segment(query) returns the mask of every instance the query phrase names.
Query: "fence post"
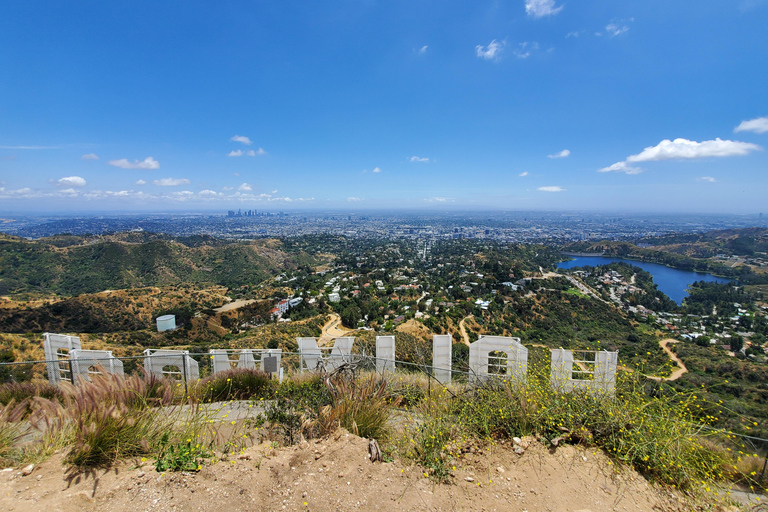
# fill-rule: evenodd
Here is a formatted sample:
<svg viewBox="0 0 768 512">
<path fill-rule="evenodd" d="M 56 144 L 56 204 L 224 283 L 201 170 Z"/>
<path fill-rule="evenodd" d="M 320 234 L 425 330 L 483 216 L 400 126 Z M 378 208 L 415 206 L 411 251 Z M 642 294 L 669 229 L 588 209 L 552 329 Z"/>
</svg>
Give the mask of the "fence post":
<svg viewBox="0 0 768 512">
<path fill-rule="evenodd" d="M 73 371 L 73 366 L 71 356 L 68 360 L 68 364 L 70 375 L 71 384 L 76 385 L 75 378 L 75 374 Z"/>
<path fill-rule="evenodd" d="M 187 370 L 187 362 L 186 360 L 187 354 L 182 354 L 182 377 L 184 381 L 185 393 L 185 397 L 188 396 Z"/>
</svg>

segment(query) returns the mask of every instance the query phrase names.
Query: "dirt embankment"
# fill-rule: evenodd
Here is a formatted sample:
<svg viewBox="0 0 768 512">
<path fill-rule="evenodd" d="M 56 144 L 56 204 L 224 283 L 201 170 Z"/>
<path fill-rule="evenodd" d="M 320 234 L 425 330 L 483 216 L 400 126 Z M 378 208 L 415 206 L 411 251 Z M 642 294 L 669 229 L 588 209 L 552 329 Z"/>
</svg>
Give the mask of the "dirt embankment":
<svg viewBox="0 0 768 512">
<path fill-rule="evenodd" d="M 628 511 L 689 510 L 693 508 L 679 496 L 654 488 L 632 470 L 618 470 L 604 454 L 593 449 L 565 445 L 552 452 L 530 438 L 523 439 L 528 447 L 523 455 L 516 455 L 509 443 L 489 446 L 464 457 L 457 465 L 450 483 L 438 484 L 424 476 L 423 469 L 400 462 L 370 463 L 367 453 L 368 441 L 339 430 L 331 437 L 277 450 L 265 443 L 203 468 L 199 473 L 157 473 L 149 462 L 124 463 L 113 469 L 83 474 L 69 474 L 61 469 L 61 454 L 38 466 L 26 477 L 18 470 L 0 471 L 0 508 L 9 511 L 77 512 L 86 511 L 134 512 L 143 511 L 222 511 L 226 510 L 271 511 L 323 511 L 356 510 L 381 512 L 386 510 L 517 511 Z"/>
</svg>

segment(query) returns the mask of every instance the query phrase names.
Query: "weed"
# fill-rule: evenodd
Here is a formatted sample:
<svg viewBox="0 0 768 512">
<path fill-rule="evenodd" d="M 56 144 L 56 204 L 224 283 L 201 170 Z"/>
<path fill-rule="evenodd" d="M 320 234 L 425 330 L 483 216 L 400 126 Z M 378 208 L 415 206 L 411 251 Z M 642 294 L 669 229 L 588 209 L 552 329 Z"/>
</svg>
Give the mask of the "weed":
<svg viewBox="0 0 768 512">
<path fill-rule="evenodd" d="M 209 452 L 199 443 L 193 443 L 193 439 L 189 438 L 182 442 L 172 443 L 169 439 L 169 434 L 165 433 L 160 440 L 158 448 L 158 454 L 154 465 L 158 472 L 175 471 L 199 471 L 207 459 L 214 455 Z"/>
</svg>

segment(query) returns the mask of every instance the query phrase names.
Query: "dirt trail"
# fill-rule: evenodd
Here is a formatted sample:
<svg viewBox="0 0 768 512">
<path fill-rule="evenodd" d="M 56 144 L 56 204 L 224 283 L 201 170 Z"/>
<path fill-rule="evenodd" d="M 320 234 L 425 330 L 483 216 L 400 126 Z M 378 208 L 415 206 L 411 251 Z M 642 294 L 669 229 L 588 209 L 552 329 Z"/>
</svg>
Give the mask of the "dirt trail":
<svg viewBox="0 0 768 512">
<path fill-rule="evenodd" d="M 468 346 L 470 345 L 469 337 L 465 327 L 465 321 L 470 318 L 471 318 L 471 315 L 462 319 L 459 324 L 459 328 L 462 338 L 464 344 Z"/>
<path fill-rule="evenodd" d="M 661 347 L 673 361 L 677 364 L 678 368 L 668 377 L 646 376 L 650 379 L 658 381 L 674 381 L 678 379 L 683 375 L 688 372 L 687 368 L 684 364 L 668 346 L 670 343 L 678 343 L 680 340 L 670 339 L 666 339 L 658 341 Z"/>
<path fill-rule="evenodd" d="M 346 336 L 351 331 L 343 328 L 341 324 L 341 319 L 339 315 L 335 313 L 331 313 L 330 318 L 322 328 L 321 331 L 320 339 L 327 340 L 338 337 Z"/>
<path fill-rule="evenodd" d="M 678 494 L 655 488 L 634 471 L 616 466 L 608 456 L 597 450 L 565 445 L 551 451 L 531 438 L 524 438 L 525 453 L 517 456 L 509 442 L 483 446 L 481 452 L 466 454 L 456 461 L 450 484 L 438 484 L 424 476 L 424 469 L 399 460 L 386 463 L 371 463 L 367 454 L 368 441 L 339 429 L 332 437 L 275 450 L 266 442 L 206 466 L 199 472 L 157 473 L 149 461 L 125 462 L 110 470 L 99 469 L 89 473 L 74 474 L 62 471 L 62 453 L 35 467 L 30 475 L 24 477 L 17 468 L 0 473 L 0 509 L 17 512 L 132 512 L 173 510 L 178 512 L 239 510 L 258 511 L 323 511 L 354 510 L 377 512 L 393 510 L 436 511 L 478 511 L 536 510 L 569 511 L 588 509 L 592 512 L 629 510 L 639 512 L 692 510 L 693 506 Z"/>
</svg>

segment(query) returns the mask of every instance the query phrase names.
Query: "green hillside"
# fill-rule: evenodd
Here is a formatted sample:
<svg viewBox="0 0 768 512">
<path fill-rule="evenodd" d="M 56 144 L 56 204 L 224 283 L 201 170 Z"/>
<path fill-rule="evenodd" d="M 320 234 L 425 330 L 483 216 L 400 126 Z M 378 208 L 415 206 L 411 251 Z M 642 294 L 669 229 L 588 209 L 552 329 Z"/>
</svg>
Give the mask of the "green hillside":
<svg viewBox="0 0 768 512">
<path fill-rule="evenodd" d="M 227 286 L 258 283 L 275 273 L 313 265 L 315 259 L 300 251 L 287 252 L 279 241 L 269 240 L 228 242 L 207 237 L 172 238 L 167 236 L 143 233 L 130 233 L 97 237 L 60 236 L 32 241 L 6 236 L 0 237 L 0 295 L 51 293 L 67 296 L 104 290 L 185 284 L 213 284 Z"/>
</svg>

